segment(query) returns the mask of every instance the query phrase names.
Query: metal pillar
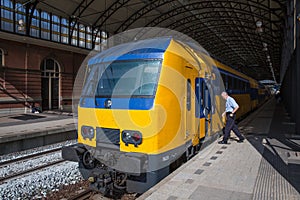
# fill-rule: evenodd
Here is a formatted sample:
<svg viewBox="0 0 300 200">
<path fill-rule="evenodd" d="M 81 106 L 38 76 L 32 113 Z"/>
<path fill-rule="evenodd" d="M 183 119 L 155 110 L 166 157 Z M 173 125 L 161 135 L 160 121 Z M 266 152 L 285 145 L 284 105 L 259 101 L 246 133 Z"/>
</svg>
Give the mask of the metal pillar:
<svg viewBox="0 0 300 200">
<path fill-rule="evenodd" d="M 291 99 L 291 94 L 295 95 L 296 89 L 295 82 L 296 76 L 295 78 L 295 73 L 296 61 L 294 47 L 294 31 L 295 17 L 294 2 L 297 0 L 292 0 L 288 2 L 287 3 L 287 14 L 285 22 L 285 39 L 283 48 L 282 53 L 281 78 L 282 83 L 281 88 L 281 94 L 283 98 L 285 106 L 293 121 L 296 117 L 295 105 L 296 101 L 295 96 Z"/>
<path fill-rule="evenodd" d="M 296 120 L 295 118 L 296 126 L 296 133 L 299 134 L 300 134 L 300 1 L 297 0 L 296 3 L 296 25 L 296 63 L 295 67 L 296 75 L 295 85 L 296 89 L 296 103 L 295 107 L 296 113 Z"/>
</svg>

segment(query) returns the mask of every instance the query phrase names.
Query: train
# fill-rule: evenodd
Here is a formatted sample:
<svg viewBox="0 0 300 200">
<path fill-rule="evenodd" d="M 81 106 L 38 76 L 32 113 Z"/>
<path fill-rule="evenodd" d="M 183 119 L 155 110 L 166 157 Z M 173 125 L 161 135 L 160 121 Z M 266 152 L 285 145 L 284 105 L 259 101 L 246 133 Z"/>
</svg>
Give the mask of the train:
<svg viewBox="0 0 300 200">
<path fill-rule="evenodd" d="M 216 140 L 222 133 L 224 122 L 220 116 L 224 110 L 225 101 L 220 96 L 223 89 L 234 97 L 240 106 L 237 117 L 241 117 L 255 109 L 267 99 L 266 93 L 257 81 L 211 58 L 194 44 L 181 41 L 171 37 L 162 37 L 135 41 L 118 45 L 97 54 L 88 61 L 84 83 L 78 107 L 78 144 L 62 148 L 62 155 L 64 159 L 79 163 L 79 169 L 84 179 L 89 180 L 91 188 L 106 195 L 125 192 L 143 193 L 160 181 L 183 162 L 195 155 L 203 146 Z"/>
</svg>

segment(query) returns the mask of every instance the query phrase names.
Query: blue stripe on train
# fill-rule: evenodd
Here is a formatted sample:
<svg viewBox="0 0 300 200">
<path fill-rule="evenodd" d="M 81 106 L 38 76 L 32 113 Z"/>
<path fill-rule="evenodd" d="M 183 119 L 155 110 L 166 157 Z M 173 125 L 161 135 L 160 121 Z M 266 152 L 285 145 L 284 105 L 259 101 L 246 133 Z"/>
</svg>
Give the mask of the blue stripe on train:
<svg viewBox="0 0 300 200">
<path fill-rule="evenodd" d="M 110 99 L 111 99 L 112 103 L 111 109 L 116 109 L 135 110 L 151 110 L 154 104 L 154 97 L 149 98 L 133 97 L 132 98 L 109 98 Z M 80 102 L 80 106 L 86 108 L 94 108 L 105 109 L 104 103 L 108 98 L 96 98 L 86 97 L 88 98 L 81 98 Z"/>
<path fill-rule="evenodd" d="M 217 66 L 213 66 L 214 69 L 217 69 L 221 72 L 226 75 L 230 75 L 230 76 L 241 80 L 249 83 L 249 80 L 246 79 L 232 73 L 226 70 L 221 69 L 216 67 Z"/>
<path fill-rule="evenodd" d="M 153 39 L 150 39 L 141 41 L 137 41 L 129 43 L 118 45 L 110 48 L 98 54 L 92 58 L 88 61 L 88 65 L 92 65 L 96 64 L 101 63 L 111 62 L 119 60 L 124 60 L 147 59 L 163 59 L 164 55 L 164 54 L 170 43 L 172 39 L 170 38 L 157 38 Z"/>
<path fill-rule="evenodd" d="M 149 49 L 141 49 L 140 48 L 141 52 L 138 51 L 130 52 L 127 53 L 122 55 L 115 55 L 117 56 L 111 55 L 107 57 L 101 58 L 96 59 L 98 58 L 93 59 L 93 61 L 89 61 L 89 65 L 94 64 L 100 63 L 104 63 L 116 61 L 136 60 L 143 59 L 163 59 L 164 55 L 164 53 L 162 50 L 158 49 L 153 49 L 147 48 Z M 148 51 L 150 52 L 148 53 L 144 53 Z"/>
</svg>

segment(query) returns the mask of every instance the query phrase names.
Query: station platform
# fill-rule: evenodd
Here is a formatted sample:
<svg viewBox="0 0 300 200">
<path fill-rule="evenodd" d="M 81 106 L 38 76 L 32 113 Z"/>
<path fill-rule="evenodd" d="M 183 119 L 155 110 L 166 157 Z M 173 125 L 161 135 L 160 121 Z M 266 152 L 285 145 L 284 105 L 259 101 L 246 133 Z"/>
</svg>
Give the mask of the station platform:
<svg viewBox="0 0 300 200">
<path fill-rule="evenodd" d="M 46 113 L 31 113 L 8 115 L 0 115 L 0 155 L 28 149 L 51 144 L 68 140 L 74 139 L 77 137 L 76 128 L 74 122 L 73 116 L 67 113 L 51 112 Z"/>
<path fill-rule="evenodd" d="M 244 200 L 253 199 L 258 200 L 267 199 L 274 200 L 278 199 L 289 200 L 300 200 L 300 132 L 298 136 L 293 132 L 295 124 L 291 123 L 289 117 L 285 111 L 283 105 L 276 103 L 275 99 L 271 99 L 241 122 L 238 125 L 241 131 L 247 139 L 242 143 L 237 143 L 237 139 L 232 132 L 228 145 L 222 145 L 215 142 L 201 151 L 190 160 L 145 193 L 137 199 L 165 199 L 170 200 L 181 199 L 214 200 Z"/>
</svg>

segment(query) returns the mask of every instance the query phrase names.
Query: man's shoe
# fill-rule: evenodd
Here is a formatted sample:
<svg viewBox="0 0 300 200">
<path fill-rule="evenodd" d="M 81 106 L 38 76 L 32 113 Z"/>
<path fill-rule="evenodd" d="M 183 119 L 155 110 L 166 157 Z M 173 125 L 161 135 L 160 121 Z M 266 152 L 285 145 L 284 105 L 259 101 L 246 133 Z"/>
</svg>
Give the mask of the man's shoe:
<svg viewBox="0 0 300 200">
<path fill-rule="evenodd" d="M 228 143 L 222 140 L 223 141 L 219 141 L 218 144 L 228 144 Z"/>
<path fill-rule="evenodd" d="M 244 139 L 240 139 L 236 142 L 240 143 L 243 143 Z"/>
</svg>

